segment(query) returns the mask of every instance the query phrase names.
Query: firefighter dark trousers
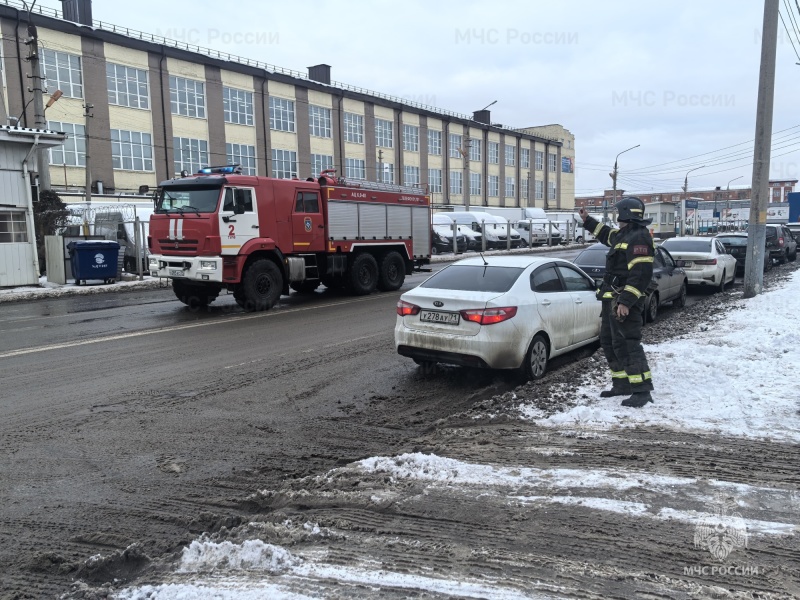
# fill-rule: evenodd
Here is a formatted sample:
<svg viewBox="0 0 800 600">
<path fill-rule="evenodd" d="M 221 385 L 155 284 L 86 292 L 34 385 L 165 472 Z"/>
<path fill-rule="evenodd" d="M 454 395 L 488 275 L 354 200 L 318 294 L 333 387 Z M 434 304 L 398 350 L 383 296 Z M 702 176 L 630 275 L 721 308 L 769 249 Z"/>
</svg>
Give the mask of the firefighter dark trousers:
<svg viewBox="0 0 800 600">
<path fill-rule="evenodd" d="M 611 300 L 602 301 L 602 315 L 600 337 L 600 342 L 615 381 L 625 378 L 630 385 L 631 393 L 650 391 L 654 389 L 648 364 L 641 342 L 643 320 L 644 298 L 640 298 L 629 310 L 627 317 L 621 322 L 614 317 Z"/>
</svg>

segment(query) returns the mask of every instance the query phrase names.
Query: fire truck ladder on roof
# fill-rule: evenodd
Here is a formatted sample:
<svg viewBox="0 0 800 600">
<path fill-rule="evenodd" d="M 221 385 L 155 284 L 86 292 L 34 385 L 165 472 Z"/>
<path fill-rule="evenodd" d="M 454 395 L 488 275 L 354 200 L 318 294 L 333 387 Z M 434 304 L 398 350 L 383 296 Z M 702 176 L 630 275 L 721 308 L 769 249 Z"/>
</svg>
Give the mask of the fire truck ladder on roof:
<svg viewBox="0 0 800 600">
<path fill-rule="evenodd" d="M 336 185 L 351 188 L 355 188 L 367 190 L 400 193 L 412 195 L 428 195 L 427 187 L 422 185 L 414 186 L 408 186 L 392 184 L 380 182 L 372 182 L 364 180 L 355 180 L 340 177 L 336 179 Z"/>
</svg>

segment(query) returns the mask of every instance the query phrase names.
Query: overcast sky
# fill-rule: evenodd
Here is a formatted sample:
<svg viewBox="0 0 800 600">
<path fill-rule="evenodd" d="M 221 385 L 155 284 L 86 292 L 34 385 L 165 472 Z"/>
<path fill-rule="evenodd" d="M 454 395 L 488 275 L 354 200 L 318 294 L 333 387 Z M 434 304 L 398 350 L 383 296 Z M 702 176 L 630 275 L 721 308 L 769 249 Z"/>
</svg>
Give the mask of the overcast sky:
<svg viewBox="0 0 800 600">
<path fill-rule="evenodd" d="M 709 165 L 689 175 L 690 188 L 724 186 L 737 176 L 731 187 L 750 184 L 763 14 L 763 1 L 702 0 L 655 3 L 627 0 L 429 1 L 343 0 L 272 2 L 241 0 L 234 2 L 139 0 L 132 2 L 94 2 L 94 19 L 209 47 L 304 72 L 309 65 L 330 63 L 333 80 L 467 114 L 497 100 L 491 108 L 493 122 L 516 127 L 560 123 L 576 136 L 576 195 L 611 189 L 610 173 L 617 153 L 637 144 L 641 146 L 619 157 L 620 187 L 632 191 L 679 189 L 689 168 Z M 779 21 L 773 143 L 771 178 L 799 177 L 800 165 L 800 59 Z M 788 8 L 800 27 L 798 0 L 781 0 L 781 10 L 794 37 Z M 39 0 L 39 5 L 60 8 L 59 0 Z M 792 37 L 799 53 L 800 41 Z"/>
</svg>

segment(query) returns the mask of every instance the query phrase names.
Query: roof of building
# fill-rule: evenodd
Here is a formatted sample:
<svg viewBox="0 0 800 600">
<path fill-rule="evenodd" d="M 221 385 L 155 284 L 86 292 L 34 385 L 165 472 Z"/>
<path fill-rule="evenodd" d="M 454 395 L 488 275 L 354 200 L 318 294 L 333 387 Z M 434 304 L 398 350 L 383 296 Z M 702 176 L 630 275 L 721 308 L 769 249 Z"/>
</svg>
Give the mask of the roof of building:
<svg viewBox="0 0 800 600">
<path fill-rule="evenodd" d="M 59 10 L 50 7 L 34 6 L 32 12 L 75 28 L 74 34 L 100 38 L 99 33 L 111 34 L 122 37 L 139 44 L 153 45 L 152 51 L 160 53 L 163 48 L 175 49 L 193 54 L 200 54 L 208 58 L 253 68 L 267 73 L 301 81 L 306 86 L 348 91 L 358 95 L 368 96 L 435 114 L 448 120 L 468 121 L 471 127 L 509 132 L 530 137 L 560 146 L 562 142 L 553 137 L 526 133 L 523 128 L 510 127 L 498 124 L 485 124 L 475 120 L 472 116 L 420 103 L 409 99 L 393 96 L 344 83 L 333 81 L 326 83 L 310 78 L 307 74 L 244 57 L 139 31 L 93 19 L 92 26 L 65 20 Z M 27 11 L 28 7 L 19 0 L 0 0 L 0 8 L 4 5 L 18 12 Z M 46 22 L 40 25 L 46 27 Z"/>
</svg>

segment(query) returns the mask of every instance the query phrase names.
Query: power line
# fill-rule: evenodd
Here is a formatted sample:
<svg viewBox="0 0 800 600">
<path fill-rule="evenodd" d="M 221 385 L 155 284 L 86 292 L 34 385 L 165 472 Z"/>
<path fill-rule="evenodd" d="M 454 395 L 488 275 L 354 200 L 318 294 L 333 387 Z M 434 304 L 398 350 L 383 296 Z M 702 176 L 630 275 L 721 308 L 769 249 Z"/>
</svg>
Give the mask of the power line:
<svg viewBox="0 0 800 600">
<path fill-rule="evenodd" d="M 800 53 L 798 53 L 797 49 L 791 35 L 785 22 L 783 16 L 779 10 L 779 15 L 781 22 L 783 25 L 793 49 L 799 61 L 800 61 Z"/>
<path fill-rule="evenodd" d="M 796 19 L 794 15 L 794 12 L 788 0 L 783 0 L 789 18 L 791 22 L 798 41 L 800 41 L 800 28 L 797 23 Z"/>
</svg>

